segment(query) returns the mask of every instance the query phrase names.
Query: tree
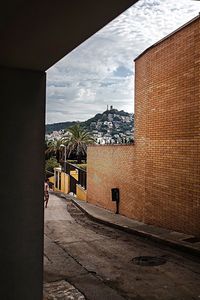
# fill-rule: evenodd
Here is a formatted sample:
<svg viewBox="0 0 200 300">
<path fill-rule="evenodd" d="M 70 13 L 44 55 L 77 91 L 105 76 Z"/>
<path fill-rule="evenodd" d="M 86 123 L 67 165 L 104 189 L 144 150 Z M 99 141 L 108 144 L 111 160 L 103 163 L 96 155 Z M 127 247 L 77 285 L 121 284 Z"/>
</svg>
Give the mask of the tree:
<svg viewBox="0 0 200 300">
<path fill-rule="evenodd" d="M 47 143 L 47 147 L 45 151 L 45 153 L 48 157 L 55 156 L 56 156 L 57 161 L 59 161 L 60 157 L 60 153 L 62 146 L 61 148 L 61 144 L 63 144 L 63 139 L 58 139 L 60 140 L 54 140 L 50 141 Z"/>
<path fill-rule="evenodd" d="M 96 141 L 94 139 L 88 131 L 79 124 L 77 124 L 68 129 L 68 131 L 72 134 L 64 140 L 67 146 L 68 157 L 72 154 L 76 156 L 77 162 L 77 163 L 81 163 L 81 161 L 84 156 L 84 158 L 86 157 L 87 149 L 87 145 L 92 144 Z"/>
<path fill-rule="evenodd" d="M 45 164 L 45 168 L 46 176 L 49 177 L 51 175 L 52 176 L 54 172 L 54 168 L 59 166 L 59 164 L 55 158 L 51 157 L 50 159 L 46 160 Z"/>
</svg>

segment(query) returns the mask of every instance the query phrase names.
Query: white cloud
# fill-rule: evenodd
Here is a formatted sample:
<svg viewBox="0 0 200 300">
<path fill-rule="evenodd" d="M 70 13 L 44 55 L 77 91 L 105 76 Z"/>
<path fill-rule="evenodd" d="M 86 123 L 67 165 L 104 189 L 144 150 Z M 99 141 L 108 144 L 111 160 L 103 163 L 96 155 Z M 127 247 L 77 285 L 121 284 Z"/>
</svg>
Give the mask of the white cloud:
<svg viewBox="0 0 200 300">
<path fill-rule="evenodd" d="M 93 115 L 106 109 L 107 104 L 112 105 L 119 109 L 124 109 L 127 111 L 133 111 L 134 65 L 132 60 L 148 47 L 185 23 L 194 17 L 197 16 L 200 10 L 200 2 L 189 0 L 141 0 L 85 42 L 48 70 L 47 93 L 47 123 L 75 120 L 85 120 Z"/>
</svg>

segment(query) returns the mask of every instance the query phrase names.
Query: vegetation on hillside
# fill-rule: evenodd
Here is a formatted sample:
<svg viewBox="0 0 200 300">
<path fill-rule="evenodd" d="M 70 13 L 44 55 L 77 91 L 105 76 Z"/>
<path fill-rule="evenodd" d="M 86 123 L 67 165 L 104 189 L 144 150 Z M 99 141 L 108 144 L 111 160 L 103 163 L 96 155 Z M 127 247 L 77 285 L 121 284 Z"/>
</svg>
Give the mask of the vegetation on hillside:
<svg viewBox="0 0 200 300">
<path fill-rule="evenodd" d="M 67 129 L 72 126 L 78 123 L 75 121 L 71 122 L 64 122 L 49 124 L 46 125 L 46 133 L 50 133 L 54 131 L 57 131 Z"/>
<path fill-rule="evenodd" d="M 83 127 L 87 128 L 88 130 L 90 129 L 90 125 L 92 122 L 96 122 L 100 120 L 105 121 L 108 119 L 108 114 L 115 114 L 119 116 L 129 116 L 129 113 L 124 111 L 123 110 L 119 111 L 116 109 L 110 109 L 112 110 L 107 110 L 102 113 L 99 113 L 97 114 L 93 117 L 83 122 L 74 122 L 76 121 L 70 122 L 64 122 L 52 124 L 47 124 L 46 127 L 46 133 L 50 133 L 50 132 L 69 129 L 71 127 L 77 124 L 81 125 Z M 120 120 L 119 117 L 115 116 L 114 119 L 116 121 Z M 133 125 L 134 127 L 134 123 L 133 121 Z"/>
</svg>

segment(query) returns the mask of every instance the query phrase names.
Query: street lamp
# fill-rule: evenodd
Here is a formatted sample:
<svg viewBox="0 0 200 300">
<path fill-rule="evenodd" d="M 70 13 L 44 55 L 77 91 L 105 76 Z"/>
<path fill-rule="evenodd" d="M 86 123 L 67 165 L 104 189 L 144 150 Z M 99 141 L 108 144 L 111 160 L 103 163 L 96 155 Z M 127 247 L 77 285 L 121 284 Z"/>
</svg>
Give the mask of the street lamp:
<svg viewBox="0 0 200 300">
<path fill-rule="evenodd" d="M 64 168 L 66 174 L 66 145 L 62 144 L 61 143 L 60 147 L 64 147 L 65 151 L 64 160 Z"/>
</svg>

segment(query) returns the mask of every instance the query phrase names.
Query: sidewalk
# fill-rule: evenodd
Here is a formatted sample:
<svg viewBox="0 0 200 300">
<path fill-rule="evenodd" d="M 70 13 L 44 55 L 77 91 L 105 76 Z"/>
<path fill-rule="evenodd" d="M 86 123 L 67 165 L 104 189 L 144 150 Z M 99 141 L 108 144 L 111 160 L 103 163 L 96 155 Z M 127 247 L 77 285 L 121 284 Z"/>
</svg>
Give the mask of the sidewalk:
<svg viewBox="0 0 200 300">
<path fill-rule="evenodd" d="M 192 255 L 199 256 L 200 254 L 200 241 L 193 236 L 178 232 L 151 225 L 147 225 L 141 222 L 136 221 L 123 216 L 118 214 L 118 215 L 105 209 L 96 206 L 87 202 L 79 200 L 73 196 L 61 194 L 67 199 L 73 200 L 71 201 L 90 218 L 97 222 L 122 230 L 126 232 L 130 233 L 147 238 L 159 243 L 163 244 Z"/>
<path fill-rule="evenodd" d="M 57 281 L 48 283 L 44 283 L 43 290 L 43 300 L 57 300 L 62 299 L 81 300 L 85 300 L 85 297 L 72 285 L 64 280 L 60 280 L 62 281 Z"/>
</svg>

